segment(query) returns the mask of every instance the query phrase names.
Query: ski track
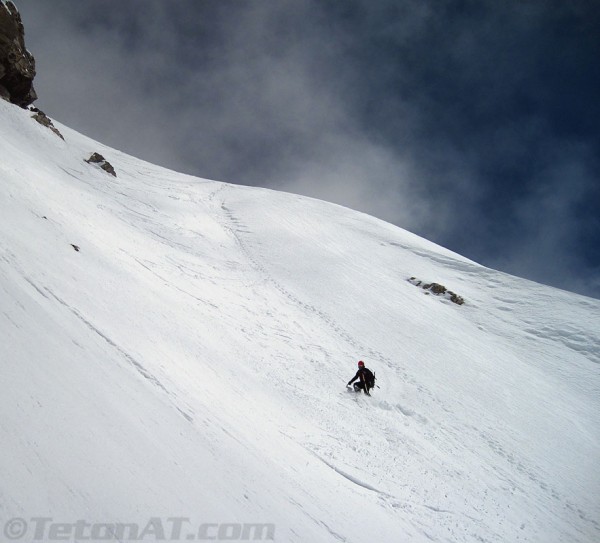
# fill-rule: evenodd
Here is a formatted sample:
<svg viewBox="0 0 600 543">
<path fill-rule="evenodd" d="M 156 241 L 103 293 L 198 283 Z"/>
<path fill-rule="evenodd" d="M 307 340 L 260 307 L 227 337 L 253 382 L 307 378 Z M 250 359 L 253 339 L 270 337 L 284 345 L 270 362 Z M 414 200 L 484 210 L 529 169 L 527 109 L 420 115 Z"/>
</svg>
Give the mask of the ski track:
<svg viewBox="0 0 600 543">
<path fill-rule="evenodd" d="M 249 227 L 237 218 L 233 211 L 226 206 L 226 200 L 222 199 L 220 206 L 226 219 L 223 225 L 235 238 L 240 249 L 256 271 L 291 303 L 305 313 L 316 317 L 357 353 L 364 353 L 373 360 L 384 364 L 389 369 L 400 375 L 403 381 L 417 388 L 421 395 L 425 395 L 436 404 L 440 403 L 439 398 L 424 385 L 409 375 L 389 358 L 382 353 L 359 342 L 324 311 L 310 304 L 303 301 L 291 292 L 272 276 L 256 255 L 261 252 L 252 247 L 249 241 L 244 239 L 243 235 L 249 233 Z M 380 406 L 385 410 L 397 410 L 405 416 L 415 418 L 418 422 L 426 423 L 427 419 L 414 411 L 400 404 L 391 407 L 386 401 Z M 225 185 L 210 196 L 211 201 L 218 194 L 224 191 Z M 442 406 L 446 412 L 452 413 L 452 409 L 448 406 Z M 325 353 L 328 358 L 333 355 L 330 353 Z"/>
<path fill-rule="evenodd" d="M 70 312 L 90 330 L 96 334 L 105 341 L 108 345 L 114 349 L 146 380 L 159 389 L 173 400 L 173 395 L 154 374 L 151 373 L 146 367 L 109 337 L 101 331 L 89 321 L 75 308 L 70 305 L 52 292 L 49 288 L 45 287 L 45 291 L 55 300 Z M 189 422 L 193 422 L 193 417 L 175 404 L 176 410 Z M 42 291 L 35 287 L 38 292 Z M 31 281 L 27 281 L 33 285 Z"/>
<path fill-rule="evenodd" d="M 242 238 L 243 234 L 250 233 L 249 228 L 241 222 L 225 204 L 226 200 L 222 200 L 221 207 L 227 221 L 223 225 L 236 239 L 240 249 L 254 268 L 278 291 L 287 299 L 304 312 L 315 316 L 326 326 L 331 330 L 357 353 L 364 353 L 373 360 L 384 363 L 387 368 L 399 374 L 405 382 L 418 386 L 421 393 L 429 396 L 432 401 L 437 401 L 435 395 L 424 386 L 410 376 L 389 358 L 380 352 L 359 342 L 331 317 L 327 313 L 311 304 L 306 303 L 292 293 L 273 277 L 255 255 L 259 255 L 260 251 L 250 249 L 250 243 Z"/>
<path fill-rule="evenodd" d="M 138 360 L 104 333 L 81 314 L 81 312 L 54 293 L 50 288 L 46 286 L 42 287 L 38 285 L 30 278 L 25 273 L 22 268 L 16 261 L 16 257 L 4 249 L 6 255 L 0 256 L 1 260 L 8 264 L 17 271 L 21 278 L 41 296 L 46 300 L 51 302 L 53 300 L 58 303 L 81 322 L 88 329 L 99 337 L 114 350 L 133 367 L 138 374 L 169 397 L 175 408 L 188 422 L 193 422 L 193 416 L 175 404 L 173 395 L 155 375 L 151 372 Z"/>
</svg>

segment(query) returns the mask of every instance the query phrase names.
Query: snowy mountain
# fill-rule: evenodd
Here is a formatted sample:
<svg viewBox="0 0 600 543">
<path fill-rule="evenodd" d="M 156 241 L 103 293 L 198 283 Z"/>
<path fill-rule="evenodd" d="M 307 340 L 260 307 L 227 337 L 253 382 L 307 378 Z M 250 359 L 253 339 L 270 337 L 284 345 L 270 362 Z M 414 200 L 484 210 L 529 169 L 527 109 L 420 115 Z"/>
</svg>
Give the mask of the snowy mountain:
<svg viewBox="0 0 600 543">
<path fill-rule="evenodd" d="M 405 541 L 588 542 L 600 540 L 600 302 L 493 271 L 381 220 L 332 204 L 290 194 L 199 179 L 154 166 L 97 143 L 55 122 L 65 141 L 31 119 L 31 113 L 0 100 L 0 474 L 0 520 L 6 538 L 32 540 L 35 529 L 44 541 L 66 533 L 70 541 L 99 538 L 111 523 L 129 524 L 121 540 L 139 540 L 168 539 L 243 539 L 252 523 L 265 525 L 253 536 L 284 541 L 401 542 Z M 360 358 L 377 374 L 378 385 L 371 398 L 345 390 Z M 433 282 L 442 284 L 466 301 L 462 306 L 421 287 Z M 98 151 L 115 167 L 117 178 L 85 160 Z"/>
</svg>

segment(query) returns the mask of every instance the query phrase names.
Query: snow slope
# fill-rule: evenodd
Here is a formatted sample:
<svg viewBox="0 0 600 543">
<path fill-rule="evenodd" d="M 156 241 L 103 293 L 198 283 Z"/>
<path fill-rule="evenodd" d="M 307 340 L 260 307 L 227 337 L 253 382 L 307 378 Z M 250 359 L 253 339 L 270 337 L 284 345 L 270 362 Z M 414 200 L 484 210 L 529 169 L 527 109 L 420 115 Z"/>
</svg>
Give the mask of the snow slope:
<svg viewBox="0 0 600 543">
<path fill-rule="evenodd" d="M 485 541 L 590 542 L 600 540 L 600 302 L 490 270 L 394 226 L 361 213 L 305 197 L 205 180 L 172 172 L 108 148 L 56 123 L 66 141 L 30 119 L 30 113 L 0 101 L 0 523 L 20 516 L 34 526 L 33 517 L 51 517 L 57 522 L 146 522 L 149 517 L 186 517 L 182 540 L 200 523 L 272 523 L 276 541 L 322 542 Z M 377 374 L 379 386 L 371 399 L 344 391 L 361 358 Z M 411 277 L 442 283 L 467 300 L 461 307 L 409 283 Z M 115 166 L 117 179 L 84 161 L 96 150 Z"/>
</svg>

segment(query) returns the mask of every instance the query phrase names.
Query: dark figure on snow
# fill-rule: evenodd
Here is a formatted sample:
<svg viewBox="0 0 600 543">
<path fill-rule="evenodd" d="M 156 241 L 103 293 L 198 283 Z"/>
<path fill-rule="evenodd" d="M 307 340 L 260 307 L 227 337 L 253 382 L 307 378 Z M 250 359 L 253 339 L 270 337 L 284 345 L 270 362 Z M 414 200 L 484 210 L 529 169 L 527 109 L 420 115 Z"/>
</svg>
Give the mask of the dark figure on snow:
<svg viewBox="0 0 600 543">
<path fill-rule="evenodd" d="M 375 377 L 373 373 L 367 368 L 365 366 L 363 361 L 358 361 L 358 370 L 354 378 L 349 381 L 347 385 L 349 387 L 353 382 L 354 384 L 354 391 L 358 392 L 362 389 L 367 395 L 371 395 L 369 391 L 375 386 Z M 358 380 L 355 384 L 354 382 Z"/>
</svg>

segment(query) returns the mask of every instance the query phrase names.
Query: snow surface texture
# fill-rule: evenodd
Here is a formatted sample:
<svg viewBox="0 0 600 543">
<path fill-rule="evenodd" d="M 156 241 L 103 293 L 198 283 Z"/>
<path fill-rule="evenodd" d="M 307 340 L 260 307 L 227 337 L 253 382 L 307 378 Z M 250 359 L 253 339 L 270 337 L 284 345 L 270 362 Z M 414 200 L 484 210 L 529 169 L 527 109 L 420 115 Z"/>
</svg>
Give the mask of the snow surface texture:
<svg viewBox="0 0 600 543">
<path fill-rule="evenodd" d="M 30 118 L 30 113 L 0 101 L 0 384 L 0 523 L 11 517 L 51 517 L 58 522 L 144 522 L 150 517 L 189 517 L 192 523 L 254 522 L 275 524 L 275 541 L 322 542 L 484 541 L 589 542 L 600 540 L 600 378 L 600 302 L 490 270 L 394 226 L 361 213 L 305 197 L 199 179 L 169 171 L 115 151 L 59 125 L 65 142 Z M 376 373 L 380 387 L 371 398 L 344 390 L 360 358 Z M 462 306 L 426 293 L 407 281 L 412 277 L 443 284 L 466 299 Z M 85 161 L 96 150 L 117 169 L 117 179 Z"/>
</svg>

